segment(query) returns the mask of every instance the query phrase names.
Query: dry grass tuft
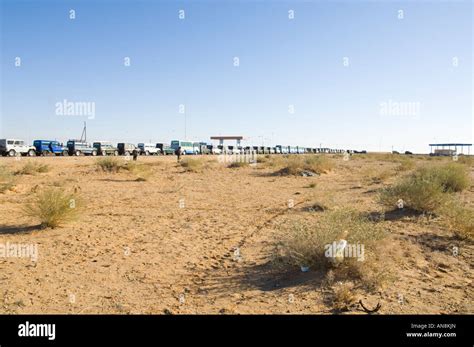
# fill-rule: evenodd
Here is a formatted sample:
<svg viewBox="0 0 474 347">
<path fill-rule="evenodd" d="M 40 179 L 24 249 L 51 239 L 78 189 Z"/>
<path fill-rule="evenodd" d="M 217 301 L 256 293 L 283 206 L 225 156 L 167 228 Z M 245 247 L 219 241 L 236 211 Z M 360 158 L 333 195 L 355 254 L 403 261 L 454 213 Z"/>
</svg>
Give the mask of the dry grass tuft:
<svg viewBox="0 0 474 347">
<path fill-rule="evenodd" d="M 461 164 L 468 165 L 466 166 L 474 167 L 474 156 L 472 155 L 466 156 L 468 155 L 460 155 L 458 158 L 457 162 Z"/>
<path fill-rule="evenodd" d="M 198 159 L 189 158 L 185 158 L 179 162 L 180 166 L 186 171 L 184 172 L 194 172 L 194 173 L 202 171 L 204 166 L 202 160 Z"/>
<path fill-rule="evenodd" d="M 66 192 L 62 189 L 54 188 L 48 188 L 37 193 L 36 194 L 33 201 L 25 206 L 24 211 L 27 216 L 39 219 L 42 227 L 46 227 L 55 228 L 60 226 L 67 222 L 72 220 L 77 217 L 78 212 L 80 205 L 78 198 L 75 194 Z"/>
<path fill-rule="evenodd" d="M 465 165 L 454 163 L 447 163 L 449 164 L 422 167 L 415 173 L 420 179 L 431 182 L 440 186 L 444 192 L 460 192 L 470 186 L 470 180 L 468 171 Z"/>
<path fill-rule="evenodd" d="M 226 167 L 231 168 L 240 168 L 249 166 L 249 163 L 247 162 L 236 161 L 231 163 Z"/>
<path fill-rule="evenodd" d="M 134 161 L 127 161 L 125 162 L 113 157 L 104 157 L 106 158 L 101 158 L 96 161 L 96 165 L 102 170 L 106 172 L 113 173 L 118 173 L 119 171 L 123 171 L 128 172 L 136 176 L 135 181 L 140 182 L 147 181 L 152 174 L 152 168 L 159 165 L 155 163 L 138 163 Z"/>
<path fill-rule="evenodd" d="M 459 237 L 464 239 L 468 238 L 470 239 L 474 239 L 474 210 L 464 206 L 459 200 L 452 198 L 444 205 L 440 208 L 439 212 L 446 218 L 446 222 L 449 228 L 453 233 Z"/>
<path fill-rule="evenodd" d="M 409 171 L 410 170 L 414 169 L 416 165 L 415 164 L 414 160 L 408 157 L 400 157 L 398 160 L 399 165 L 397 166 L 396 171 L 401 172 Z"/>
<path fill-rule="evenodd" d="M 122 167 L 124 170 L 129 172 L 136 176 L 136 177 L 135 181 L 140 182 L 148 181 L 148 180 L 152 174 L 152 171 L 150 167 L 144 164 L 140 164 L 133 161 L 128 161 L 130 162 L 125 163 Z"/>
<path fill-rule="evenodd" d="M 96 164 L 100 169 L 106 172 L 114 172 L 116 173 L 120 171 L 123 167 L 123 162 L 118 160 L 117 158 L 111 157 L 105 157 L 103 158 L 97 159 Z"/>
<path fill-rule="evenodd" d="M 469 186 L 470 180 L 465 166 L 454 163 L 440 165 L 431 165 L 418 168 L 416 171 L 401 179 L 397 184 L 382 191 L 380 197 L 380 201 L 383 205 L 394 208 L 400 199 L 404 202 L 405 206 L 420 212 L 424 212 L 433 213 L 446 203 L 447 197 L 445 193 L 460 192 Z"/>
<path fill-rule="evenodd" d="M 4 166 L 0 166 L 0 193 L 4 193 L 4 192 L 13 188 L 15 182 L 15 178 L 13 174 L 6 168 Z"/>
<path fill-rule="evenodd" d="M 372 168 L 372 167 L 365 170 L 364 169 L 363 177 L 365 182 L 370 185 L 371 184 L 379 184 L 384 183 L 389 179 L 395 175 L 397 174 L 394 170 L 386 169 L 381 170 L 377 168 Z"/>
<path fill-rule="evenodd" d="M 33 175 L 37 173 L 44 173 L 49 171 L 49 165 L 31 161 L 28 161 L 27 163 L 23 165 L 23 167 L 15 172 L 16 175 Z"/>
<path fill-rule="evenodd" d="M 281 225 L 279 236 L 276 242 L 276 249 L 274 255 L 274 261 L 277 266 L 308 266 L 318 268 L 326 268 L 332 266 L 331 258 L 326 257 L 325 252 L 325 246 L 343 238 L 351 244 L 363 244 L 365 251 L 370 250 L 377 240 L 383 238 L 385 234 L 379 225 L 370 221 L 364 216 L 357 211 L 350 209 L 337 209 L 339 210 L 327 211 L 322 214 L 320 219 L 314 222 L 300 221 L 296 221 L 292 222 L 288 225 Z"/>
<path fill-rule="evenodd" d="M 328 158 L 324 156 L 312 155 L 305 156 L 292 156 L 284 157 L 279 160 L 279 164 L 284 167 L 277 171 L 273 174 L 280 176 L 297 176 L 301 175 L 303 171 L 309 171 L 318 174 L 326 173 L 331 170 L 334 166 L 333 162 Z"/>
<path fill-rule="evenodd" d="M 339 282 L 334 285 L 333 290 L 333 308 L 337 311 L 349 311 L 352 306 L 356 303 L 356 298 L 353 291 L 353 285 L 350 283 L 345 283 Z"/>
</svg>

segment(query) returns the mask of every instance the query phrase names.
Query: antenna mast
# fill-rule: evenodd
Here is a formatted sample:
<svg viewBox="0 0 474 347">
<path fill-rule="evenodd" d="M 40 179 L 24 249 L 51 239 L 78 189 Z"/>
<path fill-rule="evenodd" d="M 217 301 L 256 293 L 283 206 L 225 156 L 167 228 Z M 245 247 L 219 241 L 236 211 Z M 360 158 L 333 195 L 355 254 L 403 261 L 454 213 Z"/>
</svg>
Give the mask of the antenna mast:
<svg viewBox="0 0 474 347">
<path fill-rule="evenodd" d="M 83 130 L 81 135 L 81 139 L 80 140 L 84 142 L 88 141 L 87 140 L 86 126 L 86 122 L 84 120 L 84 125 Z"/>
</svg>

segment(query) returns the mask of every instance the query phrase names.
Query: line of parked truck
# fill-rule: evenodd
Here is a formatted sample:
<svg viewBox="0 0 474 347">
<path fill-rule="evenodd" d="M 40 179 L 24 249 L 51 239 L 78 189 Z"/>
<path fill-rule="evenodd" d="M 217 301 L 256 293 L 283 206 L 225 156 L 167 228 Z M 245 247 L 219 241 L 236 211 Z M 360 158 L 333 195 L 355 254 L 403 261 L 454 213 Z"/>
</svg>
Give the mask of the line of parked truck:
<svg viewBox="0 0 474 347">
<path fill-rule="evenodd" d="M 294 154 L 317 153 L 336 153 L 353 152 L 339 149 L 321 148 L 312 148 L 296 146 L 286 146 L 278 145 L 273 147 L 261 146 L 249 146 L 215 145 L 202 142 L 191 142 L 175 140 L 171 141 L 169 146 L 163 143 L 140 143 L 136 145 L 131 143 L 119 143 L 115 146 L 109 141 L 105 141 L 89 142 L 81 140 L 69 140 L 66 145 L 55 140 L 34 140 L 32 145 L 28 145 L 25 141 L 18 139 L 0 139 L 0 155 L 5 156 L 79 156 L 83 155 L 100 156 L 106 156 L 131 155 L 135 154 L 142 155 L 170 155 L 175 154 L 179 151 L 181 155 L 231 154 L 241 154 L 253 152 L 259 154 Z"/>
</svg>

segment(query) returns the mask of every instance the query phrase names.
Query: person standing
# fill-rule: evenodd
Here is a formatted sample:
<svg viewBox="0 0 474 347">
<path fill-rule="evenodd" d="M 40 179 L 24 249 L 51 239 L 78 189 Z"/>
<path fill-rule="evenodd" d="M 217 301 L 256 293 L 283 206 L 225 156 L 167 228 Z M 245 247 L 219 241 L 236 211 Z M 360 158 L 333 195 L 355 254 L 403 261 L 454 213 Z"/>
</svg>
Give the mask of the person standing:
<svg viewBox="0 0 474 347">
<path fill-rule="evenodd" d="M 179 147 L 175 150 L 175 154 L 177 157 L 177 161 L 179 164 L 180 160 L 181 152 L 181 147 Z"/>
</svg>

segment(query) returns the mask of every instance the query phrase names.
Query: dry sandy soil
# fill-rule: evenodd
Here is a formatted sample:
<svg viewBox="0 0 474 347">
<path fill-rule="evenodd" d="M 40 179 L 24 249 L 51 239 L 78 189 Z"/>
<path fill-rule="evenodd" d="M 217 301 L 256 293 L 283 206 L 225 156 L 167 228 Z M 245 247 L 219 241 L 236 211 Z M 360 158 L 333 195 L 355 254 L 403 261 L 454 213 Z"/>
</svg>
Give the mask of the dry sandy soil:
<svg viewBox="0 0 474 347">
<path fill-rule="evenodd" d="M 334 207 L 349 206 L 366 213 L 380 213 L 382 208 L 377 201 L 377 190 L 395 180 L 396 176 L 383 183 L 367 182 L 367 170 L 394 170 L 395 163 L 374 158 L 343 160 L 334 156 L 335 168 L 328 173 L 313 177 L 279 177 L 267 175 L 275 170 L 259 164 L 255 167 L 229 168 L 210 157 L 202 158 L 208 163 L 202 172 L 185 172 L 174 157 L 140 157 L 139 162 L 149 164 L 153 172 L 147 181 L 136 181 L 134 175 L 126 172 L 108 173 L 100 171 L 91 157 L 60 157 L 56 158 L 34 158 L 30 160 L 50 164 L 50 172 L 18 176 L 15 188 L 0 195 L 0 243 L 37 243 L 39 256 L 36 262 L 26 258 L 0 258 L 0 313 L 64 313 L 161 314 L 165 313 L 236 314 L 290 313 L 333 314 L 332 289 L 324 285 L 324 274 L 317 271 L 302 272 L 297 268 L 284 272 L 275 269 L 270 261 L 278 223 L 291 218 L 302 219 L 317 218 L 318 213 L 307 208 L 321 200 Z M 388 233 L 384 261 L 394 277 L 381 288 L 372 292 L 354 289 L 354 295 L 371 307 L 381 302 L 381 314 L 410 313 L 473 313 L 473 265 L 474 246 L 471 242 L 454 237 L 438 220 L 400 213 L 380 222 Z M 34 191 L 52 185 L 78 191 L 85 205 L 77 220 L 55 229 L 39 229 L 37 220 L 25 216 L 21 207 L 31 199 Z M 28 159 L 0 158 L 0 164 L 14 170 L 25 164 Z M 472 186 L 462 193 L 466 202 L 472 206 L 474 190 Z M 355 305 L 348 313 L 363 314 L 362 310 Z M 289 199 L 294 201 L 294 208 L 288 208 Z M 453 254 L 453 247 L 458 247 L 458 255 Z M 424 157 L 416 160 L 420 163 L 428 160 Z"/>
</svg>

